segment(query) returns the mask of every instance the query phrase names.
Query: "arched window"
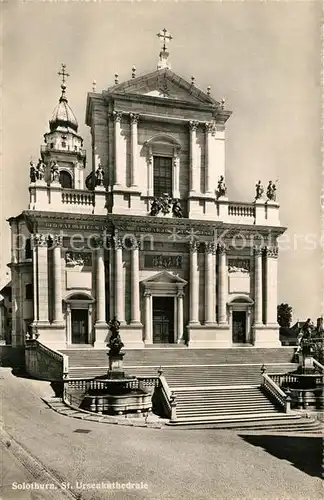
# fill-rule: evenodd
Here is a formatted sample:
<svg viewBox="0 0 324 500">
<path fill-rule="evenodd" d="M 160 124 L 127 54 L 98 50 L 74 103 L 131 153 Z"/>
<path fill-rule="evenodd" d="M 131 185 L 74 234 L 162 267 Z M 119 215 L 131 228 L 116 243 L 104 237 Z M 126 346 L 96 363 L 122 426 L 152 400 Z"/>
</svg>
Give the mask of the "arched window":
<svg viewBox="0 0 324 500">
<path fill-rule="evenodd" d="M 66 171 L 62 170 L 60 172 L 60 183 L 63 188 L 72 188 L 72 177 L 70 173 Z"/>
</svg>

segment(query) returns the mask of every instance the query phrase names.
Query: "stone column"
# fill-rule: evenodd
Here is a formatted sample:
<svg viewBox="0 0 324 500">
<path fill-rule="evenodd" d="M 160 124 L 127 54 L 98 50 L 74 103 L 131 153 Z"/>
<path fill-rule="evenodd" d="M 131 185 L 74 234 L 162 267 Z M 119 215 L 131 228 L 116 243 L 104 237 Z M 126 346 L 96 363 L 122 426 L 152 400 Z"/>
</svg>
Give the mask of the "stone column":
<svg viewBox="0 0 324 500">
<path fill-rule="evenodd" d="M 218 323 L 222 325 L 227 324 L 226 303 L 227 295 L 227 275 L 226 252 L 226 247 L 220 244 L 218 247 Z"/>
<path fill-rule="evenodd" d="M 262 295 L 262 251 L 261 247 L 254 247 L 254 325 L 259 326 L 263 324 L 262 305 L 263 298 Z"/>
<path fill-rule="evenodd" d="M 132 170 L 131 171 L 131 186 L 136 188 L 140 184 L 138 176 L 139 176 L 137 160 L 137 156 L 138 134 L 138 125 L 139 115 L 137 114 L 130 113 L 131 129 L 131 166 Z"/>
<path fill-rule="evenodd" d="M 190 186 L 190 191 L 194 193 L 200 193 L 200 174 L 197 155 L 197 129 L 199 125 L 199 121 L 189 121 L 190 137 L 190 169 L 191 173 Z"/>
<path fill-rule="evenodd" d="M 100 239 L 96 241 L 98 246 L 96 250 L 96 326 L 101 324 L 106 325 L 106 308 L 105 285 L 105 274 L 104 251 L 104 240 Z"/>
<path fill-rule="evenodd" d="M 121 160 L 121 150 L 120 146 L 121 134 L 121 126 L 122 112 L 118 111 L 114 111 L 112 114 L 114 121 L 114 143 L 115 165 L 115 180 L 114 184 L 119 186 L 120 185 L 125 185 L 125 172 L 123 172 L 123 163 Z"/>
<path fill-rule="evenodd" d="M 213 265 L 214 262 L 213 255 L 216 251 L 214 242 L 207 242 L 205 249 L 205 312 L 205 324 L 213 324 L 216 322 L 215 313 L 215 298 L 214 287 L 215 281 L 214 279 L 215 269 Z"/>
<path fill-rule="evenodd" d="M 37 250 L 36 245 L 34 241 L 34 236 L 36 235 L 31 235 L 32 255 L 33 277 L 33 322 L 34 326 L 37 322 L 38 318 L 38 296 L 37 277 Z"/>
<path fill-rule="evenodd" d="M 38 299 L 39 315 L 38 320 L 42 323 L 48 323 L 49 319 L 48 300 L 48 291 L 49 287 L 48 280 L 48 236 L 43 234 L 35 234 L 34 242 L 37 248 L 37 281 Z"/>
<path fill-rule="evenodd" d="M 61 324 L 63 323 L 62 302 L 62 277 L 61 254 L 61 248 L 63 243 L 63 239 L 61 235 L 54 235 L 52 239 L 53 251 L 53 267 L 54 289 L 54 309 L 53 322 Z"/>
<path fill-rule="evenodd" d="M 177 343 L 181 343 L 183 340 L 183 331 L 184 327 L 183 314 L 183 297 L 184 295 L 182 291 L 180 291 L 177 296 L 177 305 L 178 319 L 177 338 Z"/>
<path fill-rule="evenodd" d="M 265 279 L 266 287 L 265 320 L 267 326 L 278 326 L 277 319 L 277 269 L 278 247 L 268 246 L 265 250 Z"/>
<path fill-rule="evenodd" d="M 147 181 L 147 196 L 153 196 L 153 182 L 154 178 L 153 167 L 153 158 L 152 147 L 148 145 L 147 158 L 147 176 L 148 174 Z"/>
<path fill-rule="evenodd" d="M 209 122 L 205 123 L 205 193 L 211 193 L 212 191 L 211 180 L 211 170 L 213 167 L 212 163 L 211 146 L 212 135 L 214 132 L 214 125 L 212 122 Z"/>
<path fill-rule="evenodd" d="M 140 324 L 140 305 L 139 282 L 139 255 L 140 241 L 136 239 L 133 242 L 133 247 L 131 251 L 131 323 L 136 324 Z"/>
<path fill-rule="evenodd" d="M 67 344 L 70 345 L 72 344 L 72 334 L 71 315 L 71 306 L 68 302 L 66 305 L 66 326 L 67 340 Z"/>
<path fill-rule="evenodd" d="M 115 277 L 115 313 L 117 318 L 121 324 L 125 324 L 125 300 L 124 277 L 123 267 L 122 246 L 122 240 L 118 237 L 114 237 L 115 247 L 115 268 L 116 272 Z"/>
<path fill-rule="evenodd" d="M 179 199 L 180 197 L 180 162 L 179 151 L 175 150 L 173 158 L 173 178 L 172 195 L 174 199 Z"/>
<path fill-rule="evenodd" d="M 151 344 L 153 343 L 152 332 L 152 297 L 150 292 L 145 292 L 144 294 L 145 306 L 145 344 Z"/>
<path fill-rule="evenodd" d="M 190 298 L 189 323 L 199 324 L 199 284 L 198 261 L 198 256 L 199 242 L 193 240 L 189 242 L 190 258 L 190 292 L 189 296 Z"/>
</svg>

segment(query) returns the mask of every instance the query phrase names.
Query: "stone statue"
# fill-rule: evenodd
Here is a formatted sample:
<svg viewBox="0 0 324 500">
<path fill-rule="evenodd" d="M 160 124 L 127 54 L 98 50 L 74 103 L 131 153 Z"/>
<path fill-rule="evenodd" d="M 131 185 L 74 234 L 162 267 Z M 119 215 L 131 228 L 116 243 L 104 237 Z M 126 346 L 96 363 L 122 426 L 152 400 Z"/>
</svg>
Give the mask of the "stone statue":
<svg viewBox="0 0 324 500">
<path fill-rule="evenodd" d="M 308 318 L 301 329 L 302 334 L 303 332 L 303 337 L 306 338 L 310 338 L 315 327 L 314 326 L 310 318 Z"/>
<path fill-rule="evenodd" d="M 51 167 L 51 182 L 59 182 L 60 180 L 59 170 L 59 166 L 57 162 L 55 161 L 53 161 Z"/>
<path fill-rule="evenodd" d="M 224 175 L 220 176 L 217 187 L 217 198 L 219 198 L 225 196 L 226 196 L 227 190 L 224 179 Z"/>
<path fill-rule="evenodd" d="M 181 206 L 179 200 L 175 200 L 172 207 L 172 212 L 174 217 L 181 218 L 183 217 L 182 207 Z"/>
<path fill-rule="evenodd" d="M 164 193 L 162 197 L 160 197 L 160 205 L 161 209 L 160 209 L 164 215 L 170 213 L 171 208 L 172 200 L 169 194 L 168 193 Z"/>
<path fill-rule="evenodd" d="M 151 205 L 150 214 L 152 216 L 157 216 L 160 211 L 160 205 L 159 201 L 155 198 L 154 198 Z"/>
<path fill-rule="evenodd" d="M 104 184 L 104 173 L 101 165 L 100 163 L 95 173 L 95 185 L 98 186 L 103 186 Z"/>
<path fill-rule="evenodd" d="M 256 191 L 255 200 L 257 200 L 261 199 L 264 193 L 264 188 L 261 182 L 261 180 L 260 179 L 256 185 Z"/>
<path fill-rule="evenodd" d="M 267 189 L 267 197 L 269 201 L 276 201 L 276 186 L 274 182 L 270 181 L 269 182 Z"/>
<path fill-rule="evenodd" d="M 35 183 L 37 178 L 37 173 L 36 168 L 33 162 L 34 161 L 30 161 L 30 181 L 31 183 Z"/>
<path fill-rule="evenodd" d="M 109 355 L 118 355 L 124 346 L 119 333 L 120 322 L 117 319 L 115 315 L 112 320 L 109 321 L 108 326 L 108 327 L 111 332 L 111 336 L 108 344 L 106 346 L 110 348 Z"/>
<path fill-rule="evenodd" d="M 36 179 L 39 180 L 44 180 L 45 172 L 46 165 L 45 164 L 40 158 L 39 160 L 36 169 Z"/>
</svg>

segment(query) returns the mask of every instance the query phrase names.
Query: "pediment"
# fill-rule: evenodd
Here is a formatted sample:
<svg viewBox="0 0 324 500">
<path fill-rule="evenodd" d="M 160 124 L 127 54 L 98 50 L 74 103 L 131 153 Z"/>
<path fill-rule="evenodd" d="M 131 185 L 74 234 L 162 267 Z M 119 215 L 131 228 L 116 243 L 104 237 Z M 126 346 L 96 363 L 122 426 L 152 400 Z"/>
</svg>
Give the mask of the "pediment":
<svg viewBox="0 0 324 500">
<path fill-rule="evenodd" d="M 183 101 L 193 103 L 208 104 L 213 106 L 217 106 L 220 104 L 209 95 L 200 90 L 194 85 L 188 82 L 168 69 L 160 69 L 152 73 L 132 79 L 120 84 L 118 84 L 108 89 L 108 93 L 133 94 Z"/>
<path fill-rule="evenodd" d="M 188 283 L 183 279 L 167 271 L 162 271 L 142 281 L 142 284 L 146 285 L 159 283 L 160 284 L 164 283 L 171 284 L 179 284 L 184 285 Z"/>
</svg>

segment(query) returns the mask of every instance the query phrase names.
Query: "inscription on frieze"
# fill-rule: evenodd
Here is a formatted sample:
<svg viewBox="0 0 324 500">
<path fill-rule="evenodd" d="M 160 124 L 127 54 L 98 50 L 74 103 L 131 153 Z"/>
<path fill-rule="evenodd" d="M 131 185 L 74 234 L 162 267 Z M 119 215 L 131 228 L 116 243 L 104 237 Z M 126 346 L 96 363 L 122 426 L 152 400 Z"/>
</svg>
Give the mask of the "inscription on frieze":
<svg viewBox="0 0 324 500">
<path fill-rule="evenodd" d="M 165 256 L 159 255 L 149 254 L 144 256 L 144 267 L 147 268 L 173 269 L 182 269 L 182 257 L 178 255 L 170 256 Z"/>
</svg>

